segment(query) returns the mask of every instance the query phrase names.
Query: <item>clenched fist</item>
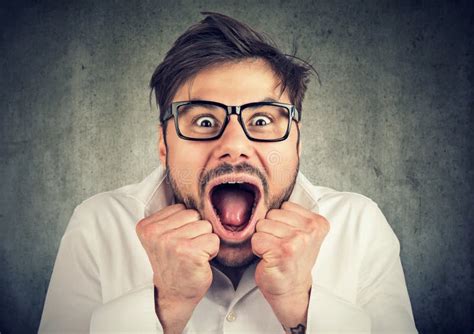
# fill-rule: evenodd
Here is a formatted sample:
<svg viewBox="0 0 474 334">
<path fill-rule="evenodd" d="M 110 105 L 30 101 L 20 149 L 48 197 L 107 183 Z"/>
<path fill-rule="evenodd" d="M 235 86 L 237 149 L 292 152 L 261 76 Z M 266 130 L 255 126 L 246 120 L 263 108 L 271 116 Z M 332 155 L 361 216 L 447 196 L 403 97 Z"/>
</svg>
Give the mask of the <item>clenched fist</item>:
<svg viewBox="0 0 474 334">
<path fill-rule="evenodd" d="M 311 272 L 316 260 L 321 245 L 329 230 L 329 224 L 325 218 L 291 202 L 284 202 L 280 209 L 269 210 L 266 217 L 258 222 L 256 226 L 256 232 L 252 238 L 252 248 L 254 253 L 262 259 L 256 267 L 255 277 L 256 283 L 260 290 L 271 306 L 283 326 L 287 329 L 306 324 L 306 315 L 312 281 Z"/>
<path fill-rule="evenodd" d="M 137 234 L 146 252 L 152 267 L 154 275 L 154 284 L 158 292 L 158 297 L 155 302 L 158 316 L 166 333 L 181 333 L 189 319 L 195 307 L 206 293 L 212 282 L 212 273 L 209 261 L 216 256 L 219 250 L 219 237 L 213 233 L 211 223 L 202 219 L 196 210 L 186 209 L 183 204 L 176 204 L 165 208 L 152 215 L 141 220 L 136 227 Z"/>
</svg>

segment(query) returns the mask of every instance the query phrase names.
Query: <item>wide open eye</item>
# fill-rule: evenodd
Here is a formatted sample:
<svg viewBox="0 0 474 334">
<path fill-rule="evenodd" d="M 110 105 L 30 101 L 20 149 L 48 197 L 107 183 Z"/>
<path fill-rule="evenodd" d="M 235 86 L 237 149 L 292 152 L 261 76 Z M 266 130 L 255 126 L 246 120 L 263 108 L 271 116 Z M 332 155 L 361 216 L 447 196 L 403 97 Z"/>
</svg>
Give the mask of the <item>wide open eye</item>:
<svg viewBox="0 0 474 334">
<path fill-rule="evenodd" d="M 218 135 L 218 134 L 226 120 L 226 110 L 219 106 L 208 103 L 198 103 L 191 103 L 180 106 L 178 110 L 178 127 L 181 134 L 189 138 L 202 139 L 211 138 Z"/>
<path fill-rule="evenodd" d="M 270 140 L 280 139 L 280 138 L 284 137 L 285 133 L 288 129 L 289 119 L 289 108 L 271 104 L 253 104 L 255 105 L 250 105 L 243 109 L 241 115 L 248 136 L 255 139 Z"/>
<path fill-rule="evenodd" d="M 217 121 L 214 117 L 208 116 L 199 116 L 194 122 L 196 126 L 208 128 L 217 126 L 218 122 Z"/>
<path fill-rule="evenodd" d="M 250 121 L 250 126 L 265 126 L 269 125 L 272 121 L 270 117 L 263 115 L 259 114 L 261 115 L 254 115 Z"/>
</svg>

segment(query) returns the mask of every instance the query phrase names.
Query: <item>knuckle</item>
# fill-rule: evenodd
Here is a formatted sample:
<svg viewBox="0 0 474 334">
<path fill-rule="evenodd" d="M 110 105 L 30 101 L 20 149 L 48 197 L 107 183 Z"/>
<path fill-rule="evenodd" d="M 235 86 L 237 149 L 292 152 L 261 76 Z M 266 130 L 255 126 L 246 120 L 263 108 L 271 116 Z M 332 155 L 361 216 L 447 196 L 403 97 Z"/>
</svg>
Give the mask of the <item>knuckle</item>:
<svg viewBox="0 0 474 334">
<path fill-rule="evenodd" d="M 175 246 L 177 241 L 173 233 L 169 232 L 170 233 L 165 233 L 160 236 L 158 240 L 158 241 L 162 246 L 167 247 L 171 246 L 171 247 Z"/>
<path fill-rule="evenodd" d="M 140 233 L 139 235 L 141 238 L 142 239 L 147 241 L 152 239 L 153 235 L 153 231 L 152 227 L 154 226 L 146 225 L 148 226 L 145 226 L 140 229 Z"/>
<path fill-rule="evenodd" d="M 316 214 L 312 214 L 311 218 L 307 218 L 307 222 L 308 226 L 310 226 L 311 229 L 317 229 L 321 228 L 321 222 L 324 222 L 325 220 L 323 217 Z"/>
<path fill-rule="evenodd" d="M 329 232 L 330 230 L 330 224 L 327 222 L 326 222 L 322 225 L 324 226 L 323 229 L 323 233 L 325 237 Z"/>
<path fill-rule="evenodd" d="M 220 239 L 217 235 L 217 234 L 212 233 L 210 236 L 211 241 L 216 247 L 217 248 L 219 247 L 220 243 Z"/>
<path fill-rule="evenodd" d="M 141 232 L 143 229 L 146 223 L 146 218 L 142 218 L 144 219 L 139 220 L 136 225 L 135 227 L 137 234 Z"/>
<path fill-rule="evenodd" d="M 304 232 L 300 230 L 295 230 L 293 233 L 293 238 L 296 239 L 305 239 L 305 238 L 307 234 L 307 233 Z"/>
<path fill-rule="evenodd" d="M 189 246 L 187 242 L 185 241 L 181 241 L 175 245 L 175 254 L 179 257 L 184 257 L 189 255 Z"/>
<path fill-rule="evenodd" d="M 207 233 L 211 233 L 213 229 L 212 225 L 209 221 L 205 220 L 204 222 L 203 220 L 203 223 L 205 230 Z"/>
<path fill-rule="evenodd" d="M 290 257 L 294 256 L 294 255 L 296 252 L 296 244 L 293 242 L 285 242 L 282 246 L 282 250 L 285 255 L 285 256 Z"/>
<path fill-rule="evenodd" d="M 260 236 L 261 234 L 257 232 L 256 233 L 255 232 L 251 238 L 251 243 L 252 247 L 256 247 L 258 244 L 260 240 Z"/>
<path fill-rule="evenodd" d="M 136 234 L 141 240 L 142 236 L 142 230 L 143 230 L 141 226 L 137 225 L 136 224 L 135 229 Z"/>
<path fill-rule="evenodd" d="M 183 209 L 182 210 L 186 209 L 185 205 L 181 203 L 176 203 L 178 204 L 174 204 L 173 206 L 179 209 Z"/>
<path fill-rule="evenodd" d="M 316 221 L 314 219 L 310 218 L 305 218 L 304 221 L 305 225 L 310 228 L 314 228 L 316 225 Z"/>
<path fill-rule="evenodd" d="M 329 232 L 330 228 L 330 224 L 329 223 L 326 219 L 322 218 L 320 218 L 318 222 L 319 229 L 321 234 L 324 236 L 326 236 Z"/>
<path fill-rule="evenodd" d="M 196 221 L 201 219 L 199 212 L 193 209 L 187 209 L 185 210 L 187 217 L 189 217 L 191 219 Z"/>
<path fill-rule="evenodd" d="M 203 232 L 204 233 L 208 233 L 212 232 L 212 226 L 209 222 L 204 220 L 201 220 L 196 222 L 196 229 Z"/>
<path fill-rule="evenodd" d="M 307 246 L 311 243 L 311 236 L 309 233 L 302 231 L 299 230 L 294 232 L 294 236 L 292 244 L 294 249 L 292 250 L 297 251 L 295 250 L 299 248 L 303 248 Z"/>
<path fill-rule="evenodd" d="M 268 211 L 266 217 L 267 218 L 272 219 L 272 218 L 277 216 L 277 211 L 276 209 L 272 209 Z"/>
<path fill-rule="evenodd" d="M 306 248 L 307 247 L 311 247 L 313 243 L 313 239 L 314 240 L 312 235 L 307 233 L 304 233 L 301 238 L 302 247 Z"/>
<path fill-rule="evenodd" d="M 281 208 L 283 209 L 287 209 L 292 206 L 289 204 L 291 202 L 285 201 L 281 204 Z"/>
<path fill-rule="evenodd" d="M 258 234 L 258 232 L 256 232 L 251 236 L 250 241 L 252 246 L 257 242 Z"/>
<path fill-rule="evenodd" d="M 262 219 L 257 222 L 256 227 L 257 231 L 261 230 L 267 225 L 267 221 L 268 220 Z"/>
<path fill-rule="evenodd" d="M 262 253 L 262 249 L 261 244 L 259 241 L 258 237 L 253 236 L 251 240 L 251 247 L 254 253 L 258 254 Z"/>
</svg>

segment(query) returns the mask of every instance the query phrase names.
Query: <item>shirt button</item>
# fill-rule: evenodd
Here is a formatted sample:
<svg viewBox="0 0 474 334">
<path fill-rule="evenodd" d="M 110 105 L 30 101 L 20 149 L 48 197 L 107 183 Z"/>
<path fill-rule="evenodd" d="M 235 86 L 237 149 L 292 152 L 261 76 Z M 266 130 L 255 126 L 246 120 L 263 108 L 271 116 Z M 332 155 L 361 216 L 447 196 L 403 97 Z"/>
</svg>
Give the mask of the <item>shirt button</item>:
<svg viewBox="0 0 474 334">
<path fill-rule="evenodd" d="M 232 322 L 236 320 L 236 316 L 235 312 L 231 311 L 230 311 L 227 316 L 226 319 L 227 321 Z"/>
</svg>

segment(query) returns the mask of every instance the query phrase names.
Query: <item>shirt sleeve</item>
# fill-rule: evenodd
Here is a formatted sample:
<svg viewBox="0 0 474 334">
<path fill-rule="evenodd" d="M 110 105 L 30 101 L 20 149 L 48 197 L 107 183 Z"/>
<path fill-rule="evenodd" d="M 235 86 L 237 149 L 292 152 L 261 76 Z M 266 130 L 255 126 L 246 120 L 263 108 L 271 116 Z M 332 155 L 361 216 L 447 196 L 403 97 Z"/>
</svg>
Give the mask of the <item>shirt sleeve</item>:
<svg viewBox="0 0 474 334">
<path fill-rule="evenodd" d="M 379 208 L 374 202 L 368 200 L 357 216 L 357 224 L 355 242 L 351 242 L 347 256 L 358 268 L 356 280 L 356 297 L 354 301 L 342 299 L 333 292 L 314 283 L 311 292 L 310 301 L 308 310 L 307 333 L 417 333 L 414 321 L 399 254 L 400 248 L 399 242 Z"/>
<path fill-rule="evenodd" d="M 115 333 L 119 332 L 136 333 L 162 333 L 163 331 L 154 309 L 154 294 L 153 283 L 138 287 L 123 295 L 113 300 L 103 303 L 100 273 L 100 257 L 98 252 L 97 237 L 93 222 L 95 218 L 79 206 L 75 209 L 59 247 L 43 310 L 39 333 Z"/>
<path fill-rule="evenodd" d="M 367 219 L 370 227 L 365 234 L 367 237 L 365 241 L 366 248 L 361 264 L 358 286 L 357 302 L 371 318 L 372 328 L 373 333 L 417 333 L 400 258 L 400 245 L 398 240 L 378 206 L 373 202 L 368 209 Z"/>
<path fill-rule="evenodd" d="M 319 333 L 323 334 L 342 333 L 371 333 L 371 321 L 369 316 L 362 308 L 339 297 L 330 291 L 320 286 L 313 284 L 311 291 L 310 301 L 308 310 L 307 327 L 306 333 Z"/>
<path fill-rule="evenodd" d="M 90 325 L 90 334 L 111 333 L 118 333 L 120 332 L 129 334 L 136 333 L 163 333 L 162 327 L 155 313 L 154 298 L 154 290 L 153 283 L 151 283 L 137 288 L 97 308 L 93 313 Z"/>
<path fill-rule="evenodd" d="M 91 314 L 94 309 L 102 303 L 99 268 L 95 260 L 95 236 L 88 230 L 82 227 L 77 208 L 72 216 L 67 229 L 61 240 L 57 257 L 54 266 L 43 310 L 39 333 L 88 333 Z"/>
</svg>

